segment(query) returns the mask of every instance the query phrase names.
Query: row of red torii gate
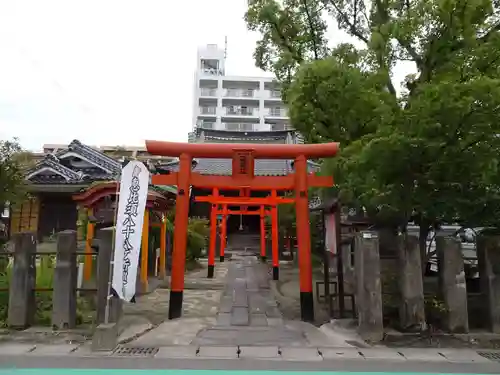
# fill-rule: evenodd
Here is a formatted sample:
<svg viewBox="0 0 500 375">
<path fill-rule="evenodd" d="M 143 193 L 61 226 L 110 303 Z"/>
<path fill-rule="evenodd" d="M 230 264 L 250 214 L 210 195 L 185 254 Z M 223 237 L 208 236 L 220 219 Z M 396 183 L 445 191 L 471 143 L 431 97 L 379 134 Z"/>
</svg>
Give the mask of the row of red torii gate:
<svg viewBox="0 0 500 375">
<path fill-rule="evenodd" d="M 301 316 L 303 321 L 313 321 L 314 317 L 308 191 L 309 187 L 330 187 L 334 185 L 333 176 L 320 176 L 308 172 L 307 163 L 308 159 L 314 159 L 334 157 L 339 149 L 338 143 L 290 145 L 278 144 L 250 144 L 180 143 L 156 141 L 146 141 L 146 149 L 150 154 L 180 158 L 179 168 L 177 172 L 152 176 L 152 183 L 156 185 L 176 185 L 178 192 L 175 211 L 175 227 L 172 259 L 171 284 L 169 307 L 169 319 L 179 318 L 182 314 L 189 205 L 189 189 L 195 187 L 212 190 L 212 195 L 205 197 L 196 197 L 197 201 L 207 202 L 211 204 L 211 220 L 209 251 L 209 277 L 213 277 L 214 270 L 217 227 L 217 215 L 222 215 L 221 230 L 221 242 L 225 240 L 226 222 L 227 216 L 233 214 L 260 215 L 261 243 L 261 257 L 265 260 L 265 215 L 271 215 L 273 277 L 277 279 L 279 270 L 278 245 L 278 227 L 277 204 L 295 204 L 299 271 Z M 191 171 L 193 158 L 220 158 L 232 160 L 232 176 L 207 176 Z M 294 172 L 284 176 L 254 176 L 255 159 L 276 159 L 293 160 Z M 240 192 L 240 197 L 225 197 L 219 194 L 219 190 L 236 190 Z M 251 197 L 251 191 L 272 191 L 269 197 Z M 294 198 L 277 196 L 279 191 L 294 191 Z M 224 260 L 224 241 L 221 246 L 221 261 Z M 257 211 L 247 210 L 247 206 L 259 206 Z M 230 210 L 228 206 L 239 206 L 240 210 Z"/>
</svg>

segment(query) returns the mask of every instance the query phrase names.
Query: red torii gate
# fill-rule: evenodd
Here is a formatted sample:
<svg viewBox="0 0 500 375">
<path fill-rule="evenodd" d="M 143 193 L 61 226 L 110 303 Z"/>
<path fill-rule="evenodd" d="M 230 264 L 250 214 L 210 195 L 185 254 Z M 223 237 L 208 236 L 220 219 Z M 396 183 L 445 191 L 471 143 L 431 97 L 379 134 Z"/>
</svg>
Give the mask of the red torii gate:
<svg viewBox="0 0 500 375">
<path fill-rule="evenodd" d="M 265 230 L 264 226 L 265 210 L 264 206 L 271 206 L 270 212 L 272 219 L 272 250 L 273 280 L 279 280 L 278 232 L 277 204 L 290 204 L 295 202 L 295 199 L 279 197 L 274 189 L 270 197 L 261 198 L 257 197 L 229 197 L 219 196 L 219 190 L 214 188 L 212 196 L 197 197 L 194 199 L 198 202 L 207 202 L 212 204 L 211 211 L 211 223 L 209 251 L 208 264 L 208 277 L 212 278 L 214 274 L 215 260 L 216 214 L 222 214 L 221 252 L 220 261 L 224 262 L 225 236 L 226 227 L 225 223 L 228 214 L 255 215 L 260 215 L 260 223 L 261 239 L 260 243 L 261 255 L 261 260 L 265 261 L 266 257 L 265 246 Z M 236 211 L 226 209 L 230 205 L 235 205 L 240 206 L 240 210 Z M 248 211 L 246 206 L 260 206 L 258 211 Z M 219 204 L 223 206 L 223 210 L 218 209 Z"/>
<path fill-rule="evenodd" d="M 265 190 L 295 190 L 295 196 L 300 283 L 300 300 L 302 321 L 314 321 L 314 309 L 312 283 L 312 273 L 308 197 L 308 188 L 313 186 L 318 187 L 333 187 L 333 177 L 309 174 L 307 170 L 307 159 L 334 157 L 339 149 L 338 143 L 292 145 L 278 144 L 248 144 L 182 143 L 155 141 L 146 141 L 147 152 L 153 155 L 180 157 L 179 171 L 164 175 L 152 175 L 152 183 L 160 185 L 178 185 L 178 194 L 176 200 L 175 231 L 172 264 L 171 286 L 169 306 L 169 320 L 181 317 L 184 286 L 184 277 L 190 185 L 202 188 Z M 232 176 L 209 176 L 191 171 L 193 158 L 223 158 L 232 159 Z M 294 159 L 294 173 L 283 176 L 254 176 L 254 159 Z"/>
</svg>

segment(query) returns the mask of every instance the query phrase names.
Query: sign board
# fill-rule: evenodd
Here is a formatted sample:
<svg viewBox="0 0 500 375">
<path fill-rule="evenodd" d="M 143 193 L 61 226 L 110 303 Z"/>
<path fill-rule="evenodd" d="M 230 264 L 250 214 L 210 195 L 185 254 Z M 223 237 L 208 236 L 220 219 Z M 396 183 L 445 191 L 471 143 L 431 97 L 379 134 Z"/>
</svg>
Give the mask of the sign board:
<svg viewBox="0 0 500 375">
<path fill-rule="evenodd" d="M 142 231 L 148 191 L 149 179 L 150 173 L 144 164 L 138 161 L 131 161 L 123 168 L 121 176 L 120 185 L 114 247 L 114 257 L 112 283 L 112 287 L 118 297 L 126 301 L 131 301 L 136 292 L 136 285 L 139 257 L 141 247 Z"/>
<path fill-rule="evenodd" d="M 322 204 L 322 202 L 321 198 L 317 196 L 312 196 L 314 197 L 310 197 L 309 202 L 309 210 L 314 209 L 318 207 Z"/>
</svg>

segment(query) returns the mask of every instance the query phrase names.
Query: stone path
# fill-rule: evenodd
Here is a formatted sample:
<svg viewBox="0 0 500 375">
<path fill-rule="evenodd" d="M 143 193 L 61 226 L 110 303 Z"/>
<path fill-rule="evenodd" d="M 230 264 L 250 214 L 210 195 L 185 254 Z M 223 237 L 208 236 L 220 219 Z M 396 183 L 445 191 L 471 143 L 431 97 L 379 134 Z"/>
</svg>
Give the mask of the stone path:
<svg viewBox="0 0 500 375">
<path fill-rule="evenodd" d="M 299 330 L 292 329 L 285 324 L 276 302 L 269 288 L 269 279 L 267 266 L 258 262 L 256 257 L 243 251 L 233 252 L 233 259 L 230 263 L 224 292 L 221 299 L 215 325 L 200 332 L 192 344 L 201 345 L 279 345 L 285 343 L 289 346 L 296 346 L 307 345 L 307 340 Z"/>
<path fill-rule="evenodd" d="M 207 271 L 206 267 L 198 271 L 186 274 L 182 318 L 175 320 L 167 320 L 169 303 L 169 290 L 165 287 L 159 288 L 151 293 L 137 297 L 137 303 L 124 305 L 124 324 L 127 328 L 120 337 L 120 341 L 131 342 L 135 345 L 151 345 L 155 346 L 172 345 L 188 345 L 200 330 L 215 324 L 219 305 L 226 276 L 228 272 L 228 263 L 218 264 L 217 265 L 214 279 L 207 279 Z"/>
<path fill-rule="evenodd" d="M 163 347 L 175 345 L 190 345 L 196 347 L 216 346 L 235 347 L 253 346 L 264 347 L 351 347 L 343 337 L 331 337 L 309 323 L 298 321 L 290 321 L 283 318 L 270 285 L 271 281 L 267 265 L 259 262 L 253 251 L 234 249 L 228 251 L 232 254 L 231 261 L 216 264 L 215 279 L 206 279 L 206 269 L 189 275 L 186 279 L 183 312 L 182 318 L 174 320 L 165 320 L 146 332 L 135 336 L 129 333 L 125 336 L 134 338 L 125 342 L 132 346 L 146 346 Z M 168 308 L 168 290 L 160 289 L 150 295 L 141 297 L 136 305 L 128 308 L 135 310 L 136 314 L 144 314 L 166 319 Z M 134 313 L 128 310 L 126 315 Z"/>
</svg>

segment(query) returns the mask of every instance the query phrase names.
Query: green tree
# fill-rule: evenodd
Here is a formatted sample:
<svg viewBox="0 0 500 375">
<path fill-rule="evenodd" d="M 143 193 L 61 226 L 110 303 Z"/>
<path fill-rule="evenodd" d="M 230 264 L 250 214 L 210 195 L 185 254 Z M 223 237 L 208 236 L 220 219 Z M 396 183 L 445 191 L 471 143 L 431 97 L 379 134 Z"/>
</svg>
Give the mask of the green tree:
<svg viewBox="0 0 500 375">
<path fill-rule="evenodd" d="M 410 220 L 416 220 L 421 226 L 422 249 L 429 228 L 442 220 L 459 220 L 465 223 L 497 222 L 499 182 L 497 177 L 500 94 L 500 3 L 496 0 L 282 0 L 255 0 L 250 4 L 246 17 L 249 29 L 260 31 L 262 35 L 255 52 L 256 66 L 275 73 L 288 106 L 292 123 L 311 142 L 334 140 L 342 143 L 341 157 L 323 164 L 328 172 L 334 172 L 343 200 L 353 201 L 366 207 L 370 215 L 382 223 L 403 226 Z M 356 39 L 362 47 L 345 44 L 329 47 L 326 25 L 332 22 L 340 29 Z M 413 62 L 418 72 L 405 78 L 398 96 L 393 76 L 396 63 Z"/>
<path fill-rule="evenodd" d="M 16 138 L 13 140 L 0 140 L 0 208 L 2 211 L 8 201 L 12 203 L 23 198 L 26 192 L 23 188 L 24 184 L 24 172 L 31 164 L 30 153 L 23 151 Z"/>
</svg>

